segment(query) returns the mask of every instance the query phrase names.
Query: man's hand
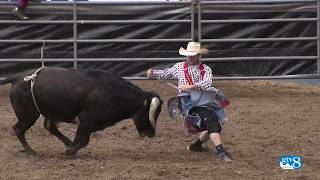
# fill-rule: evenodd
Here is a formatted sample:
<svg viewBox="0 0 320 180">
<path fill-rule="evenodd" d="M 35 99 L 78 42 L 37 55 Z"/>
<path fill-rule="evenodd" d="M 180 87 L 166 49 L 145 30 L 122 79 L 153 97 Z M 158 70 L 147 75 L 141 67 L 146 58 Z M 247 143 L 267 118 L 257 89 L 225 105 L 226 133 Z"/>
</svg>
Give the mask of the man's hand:
<svg viewBox="0 0 320 180">
<path fill-rule="evenodd" d="M 147 77 L 150 79 L 154 79 L 155 77 L 153 73 L 153 69 L 149 69 L 147 72 Z"/>
<path fill-rule="evenodd" d="M 200 90 L 199 86 L 195 85 L 183 85 L 180 87 L 181 91 L 183 91 L 196 90 Z"/>
</svg>

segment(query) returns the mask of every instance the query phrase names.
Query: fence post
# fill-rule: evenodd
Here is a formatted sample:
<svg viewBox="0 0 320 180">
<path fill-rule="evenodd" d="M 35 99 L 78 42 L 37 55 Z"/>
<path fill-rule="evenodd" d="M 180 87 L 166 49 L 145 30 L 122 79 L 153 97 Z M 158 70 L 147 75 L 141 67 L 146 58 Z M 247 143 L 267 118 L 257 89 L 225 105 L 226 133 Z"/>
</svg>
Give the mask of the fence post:
<svg viewBox="0 0 320 180">
<path fill-rule="evenodd" d="M 191 5 L 191 37 L 192 41 L 195 41 L 195 4 L 194 0 L 192 0 Z"/>
<path fill-rule="evenodd" d="M 317 1 L 317 75 L 319 79 L 320 77 L 320 1 Z"/>
<path fill-rule="evenodd" d="M 73 44 L 74 52 L 73 56 L 74 62 L 74 68 L 77 69 L 77 61 L 78 55 L 77 42 L 78 38 L 77 29 L 77 5 L 76 0 L 73 0 L 73 30 L 74 40 Z"/>
<path fill-rule="evenodd" d="M 197 28 L 198 32 L 198 41 L 201 45 L 202 37 L 202 28 L 201 21 L 202 17 L 201 14 L 202 16 L 201 4 L 201 0 L 196 0 L 197 2 L 198 12 L 197 10 L 198 16 L 198 30 Z"/>
</svg>

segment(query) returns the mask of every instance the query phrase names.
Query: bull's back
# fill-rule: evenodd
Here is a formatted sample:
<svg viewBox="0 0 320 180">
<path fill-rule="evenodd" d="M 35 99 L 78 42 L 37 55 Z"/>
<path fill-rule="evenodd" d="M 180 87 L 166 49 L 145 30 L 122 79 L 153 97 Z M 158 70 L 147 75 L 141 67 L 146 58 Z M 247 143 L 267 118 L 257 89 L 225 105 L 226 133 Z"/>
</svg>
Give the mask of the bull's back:
<svg viewBox="0 0 320 180">
<path fill-rule="evenodd" d="M 77 115 L 83 106 L 83 103 L 88 95 L 92 90 L 95 86 L 95 80 L 87 76 L 82 72 L 75 70 L 71 70 L 60 68 L 46 68 L 41 70 L 35 80 L 34 91 L 35 97 L 40 110 L 43 115 L 55 118 L 65 119 L 71 118 Z"/>
<path fill-rule="evenodd" d="M 94 90 L 90 94 L 88 100 L 90 101 L 86 104 L 94 105 L 94 108 L 91 108 L 90 114 L 100 114 L 103 118 L 107 117 L 111 118 L 112 123 L 116 121 L 132 117 L 133 114 L 142 106 L 144 101 L 146 98 L 146 93 L 141 89 L 139 87 L 124 79 L 111 73 L 106 72 L 102 74 L 104 75 L 99 76 L 98 81 Z M 110 117 L 115 117 L 114 120 Z"/>
</svg>

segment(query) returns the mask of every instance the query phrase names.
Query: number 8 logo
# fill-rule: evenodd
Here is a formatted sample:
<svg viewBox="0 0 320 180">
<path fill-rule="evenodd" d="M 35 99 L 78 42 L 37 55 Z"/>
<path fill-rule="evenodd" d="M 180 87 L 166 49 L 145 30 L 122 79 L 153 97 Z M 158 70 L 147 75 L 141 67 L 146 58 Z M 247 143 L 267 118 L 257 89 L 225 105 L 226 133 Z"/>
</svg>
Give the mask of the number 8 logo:
<svg viewBox="0 0 320 180">
<path fill-rule="evenodd" d="M 293 160 L 293 164 L 292 164 L 294 168 L 300 168 L 301 166 L 301 164 L 300 159 L 301 161 L 300 157 L 294 157 Z"/>
</svg>

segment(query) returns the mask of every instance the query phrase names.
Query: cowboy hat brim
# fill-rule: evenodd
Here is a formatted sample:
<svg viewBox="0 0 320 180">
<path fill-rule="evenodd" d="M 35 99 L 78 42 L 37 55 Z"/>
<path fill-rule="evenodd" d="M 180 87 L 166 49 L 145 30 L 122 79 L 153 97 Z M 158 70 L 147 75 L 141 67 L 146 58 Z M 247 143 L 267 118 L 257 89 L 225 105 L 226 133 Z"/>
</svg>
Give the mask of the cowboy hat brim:
<svg viewBox="0 0 320 180">
<path fill-rule="evenodd" d="M 209 52 L 208 49 L 204 48 L 197 51 L 188 51 L 182 47 L 180 47 L 179 52 L 180 55 L 187 56 L 194 56 L 198 54 L 207 54 Z"/>
</svg>

